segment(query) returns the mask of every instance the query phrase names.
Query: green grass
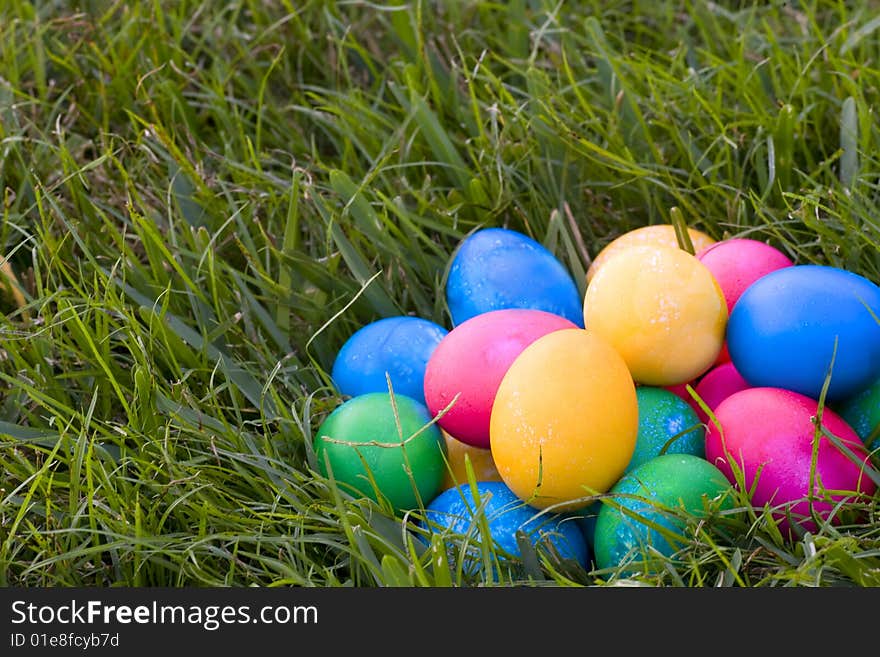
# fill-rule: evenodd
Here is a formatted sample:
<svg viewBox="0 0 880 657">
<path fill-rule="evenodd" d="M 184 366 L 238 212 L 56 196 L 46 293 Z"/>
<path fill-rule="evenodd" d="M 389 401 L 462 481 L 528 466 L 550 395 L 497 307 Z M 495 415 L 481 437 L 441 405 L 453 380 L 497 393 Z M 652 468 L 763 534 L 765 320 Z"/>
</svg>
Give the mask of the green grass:
<svg viewBox="0 0 880 657">
<path fill-rule="evenodd" d="M 591 258 L 616 235 L 641 225 L 671 221 L 677 207 L 685 222 L 716 237 L 748 236 L 772 242 L 798 262 L 832 264 L 880 280 L 880 23 L 877 2 L 528 1 L 379 3 L 308 0 L 125 3 L 0 1 L 0 254 L 19 278 L 21 299 L 7 292 L 0 324 L 0 584 L 32 586 L 506 585 L 524 581 L 571 586 L 612 584 L 615 573 L 579 570 L 539 552 L 483 581 L 446 558 L 439 536 L 427 543 L 380 505 L 350 498 L 317 474 L 310 435 L 339 401 L 328 375 L 336 351 L 359 326 L 384 316 L 409 313 L 450 325 L 443 292 L 451 251 L 478 226 L 505 226 L 525 232 L 552 249 L 582 284 Z M 786 542 L 767 512 L 739 500 L 738 512 L 688 523 L 691 540 L 676 560 L 637 581 L 662 586 L 876 586 L 880 557 L 880 505 L 864 505 L 862 519 Z"/>
</svg>

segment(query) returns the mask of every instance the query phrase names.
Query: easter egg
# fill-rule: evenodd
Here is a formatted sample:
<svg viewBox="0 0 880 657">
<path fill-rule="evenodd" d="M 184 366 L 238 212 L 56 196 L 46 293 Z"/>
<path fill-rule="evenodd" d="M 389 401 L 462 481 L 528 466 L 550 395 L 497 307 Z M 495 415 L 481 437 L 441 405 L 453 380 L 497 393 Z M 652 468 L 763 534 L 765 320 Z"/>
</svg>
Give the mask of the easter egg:
<svg viewBox="0 0 880 657">
<path fill-rule="evenodd" d="M 690 405 L 699 416 L 700 410 L 699 405 L 693 397 L 688 389 L 688 385 L 692 388 L 695 386 L 699 379 L 700 378 L 690 381 L 673 385 L 661 386 L 664 389 L 674 393 Z"/>
<path fill-rule="evenodd" d="M 841 416 L 856 432 L 865 443 L 870 451 L 880 450 L 880 378 L 870 386 L 855 396 L 842 401 L 836 410 Z"/>
<path fill-rule="evenodd" d="M 587 282 L 589 283 L 606 261 L 623 250 L 632 246 L 664 246 L 672 248 L 679 248 L 674 226 L 670 224 L 655 224 L 637 228 L 622 234 L 603 247 L 593 260 L 587 272 Z M 702 231 L 692 228 L 688 228 L 688 233 L 696 254 L 715 243 L 714 239 Z"/>
<path fill-rule="evenodd" d="M 794 264 L 788 256 L 774 247 L 758 240 L 743 238 L 733 238 L 717 242 L 698 252 L 696 257 L 708 268 L 718 282 L 730 313 L 746 288 L 758 279 L 771 272 Z"/>
<path fill-rule="evenodd" d="M 731 508 L 730 484 L 720 470 L 704 459 L 690 454 L 665 454 L 645 462 L 623 476 L 603 499 L 595 525 L 593 539 L 593 555 L 598 569 L 620 569 L 619 574 L 628 576 L 640 572 L 656 572 L 653 552 L 669 559 L 687 542 L 684 535 L 686 528 L 684 515 L 701 517 L 711 504 L 717 504 L 718 509 Z"/>
<path fill-rule="evenodd" d="M 726 303 L 714 277 L 696 257 L 680 249 L 656 246 L 632 246 L 609 258 L 587 287 L 584 303 L 584 328 L 604 339 L 620 353 L 637 383 L 654 386 L 668 386 L 690 381 L 709 369 L 719 354 L 724 339 L 727 316 Z"/>
<path fill-rule="evenodd" d="M 704 404 L 713 412 L 719 403 L 732 394 L 751 387 L 738 372 L 732 362 L 728 362 L 716 366 L 704 375 L 693 389 L 695 393 Z M 699 406 L 697 412 L 702 423 L 706 424 L 710 422 L 709 415 Z"/>
<path fill-rule="evenodd" d="M 440 490 L 445 490 L 469 481 L 467 465 L 469 463 L 471 467 L 475 481 L 500 481 L 501 479 L 494 462 L 491 452 L 488 448 L 478 448 L 458 440 L 443 431 L 445 442 L 448 466 Z"/>
<path fill-rule="evenodd" d="M 445 287 L 447 303 L 454 327 L 483 312 L 511 308 L 523 308 L 541 310 L 559 315 L 572 321 L 578 327 L 582 326 L 581 295 L 570 273 L 551 251 L 535 240 L 519 232 L 504 228 L 485 228 L 470 234 L 459 246 L 452 260 Z"/>
<path fill-rule="evenodd" d="M 637 439 L 634 452 L 625 472 L 631 471 L 643 463 L 663 453 L 684 453 L 703 457 L 704 451 L 705 431 L 696 413 L 690 405 L 677 395 L 665 389 L 647 386 L 638 386 L 636 390 L 639 419 Z"/>
<path fill-rule="evenodd" d="M 320 426 L 314 437 L 315 454 L 320 472 L 323 476 L 335 479 L 346 492 L 358 494 L 378 501 L 383 496 L 397 511 L 412 509 L 431 500 L 439 492 L 445 470 L 445 443 L 439 428 L 430 424 L 431 418 L 424 405 L 405 395 L 394 395 L 393 400 L 389 393 L 374 392 L 353 397 L 333 410 Z"/>
<path fill-rule="evenodd" d="M 783 533 L 797 525 L 814 532 L 817 527 L 810 510 L 826 521 L 838 502 L 872 495 L 877 487 L 864 471 L 869 457 L 859 436 L 839 415 L 827 407 L 822 410 L 821 423 L 825 430 L 838 438 L 854 455 L 855 461 L 823 434 L 815 444 L 816 427 L 813 420 L 819 413 L 818 401 L 794 391 L 768 387 L 754 387 L 734 393 L 722 401 L 714 411 L 717 423 L 710 424 L 706 440 L 706 459 L 718 467 L 732 484 L 739 486 L 740 475 L 745 491 L 751 491 L 752 505 L 761 508 L 768 504 Z M 840 520 L 836 513 L 830 520 L 835 524 Z"/>
<path fill-rule="evenodd" d="M 546 550 L 551 547 L 560 558 L 573 560 L 585 567 L 589 558 L 589 550 L 585 540 L 576 523 L 559 514 L 545 513 L 527 505 L 520 499 L 502 482 L 477 482 L 476 486 L 479 499 L 475 500 L 470 485 L 465 484 L 443 491 L 426 508 L 426 519 L 429 525 L 444 528 L 454 533 L 468 536 L 475 549 L 471 559 L 471 565 L 479 566 L 481 559 L 478 550 L 488 542 L 492 543 L 498 557 L 503 561 L 511 557 L 521 559 L 522 553 L 517 541 L 517 533 L 522 532 L 536 549 Z M 490 537 L 479 535 L 478 508 L 486 521 Z"/>
<path fill-rule="evenodd" d="M 727 304 L 729 314 L 741 295 L 749 285 L 768 273 L 795 264 L 788 256 L 774 247 L 758 240 L 746 238 L 733 238 L 714 243 L 696 254 L 698 259 L 709 269 L 718 282 Z M 730 360 L 729 352 L 726 342 L 715 364 L 720 364 Z"/>
<path fill-rule="evenodd" d="M 775 387 L 787 389 L 818 399 L 834 359 L 826 400 L 832 401 L 843 399 L 859 393 L 880 377 L 880 287 L 864 277 L 842 269 L 820 265 L 798 265 L 780 269 L 763 276 L 746 289 L 734 307 L 727 327 L 727 342 L 732 361 L 743 378 L 755 387 Z"/>
<path fill-rule="evenodd" d="M 634 452 L 638 428 L 638 411 L 635 386 L 623 359 L 606 341 L 582 328 L 558 330 L 539 338 L 523 350 L 510 367 L 499 385 L 490 419 L 490 449 L 502 480 L 522 499 L 536 507 L 572 510 L 588 505 L 592 500 L 589 496 L 608 490 L 624 471 Z"/>
<path fill-rule="evenodd" d="M 426 319 L 410 316 L 400 316 L 380 319 L 361 327 L 343 344 L 334 361 L 331 376 L 339 394 L 352 397 L 372 392 L 389 392 L 386 376 L 389 376 L 394 394 L 404 394 L 424 404 L 424 377 L 427 364 L 434 350 L 447 333 L 446 329 Z"/>
<path fill-rule="evenodd" d="M 506 309 L 486 312 L 471 318 L 454 327 L 436 348 L 425 369 L 424 392 L 427 407 L 434 418 L 439 416 L 438 424 L 458 440 L 479 447 L 488 448 L 491 410 L 498 387 L 508 368 L 525 347 L 549 332 L 578 326 L 563 317 L 548 312 L 529 309 Z"/>
</svg>

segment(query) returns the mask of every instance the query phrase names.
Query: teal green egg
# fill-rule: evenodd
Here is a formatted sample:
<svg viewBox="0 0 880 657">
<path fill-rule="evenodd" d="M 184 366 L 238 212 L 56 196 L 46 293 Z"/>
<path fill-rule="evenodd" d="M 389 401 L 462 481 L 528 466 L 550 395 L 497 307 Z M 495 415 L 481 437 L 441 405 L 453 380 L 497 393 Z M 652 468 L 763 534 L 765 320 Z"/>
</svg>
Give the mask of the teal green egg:
<svg viewBox="0 0 880 657">
<path fill-rule="evenodd" d="M 703 458 L 688 454 L 666 454 L 649 460 L 623 476 L 612 488 L 600 507 L 593 534 L 593 555 L 598 569 L 619 569 L 619 575 L 628 576 L 640 572 L 655 572 L 656 557 L 669 558 L 686 543 L 684 514 L 701 516 L 711 500 L 718 498 L 719 509 L 732 508 L 731 485 L 720 470 Z"/>
<path fill-rule="evenodd" d="M 671 454 L 689 454 L 705 458 L 705 429 L 693 407 L 678 395 L 664 388 L 647 386 L 639 386 L 636 390 L 639 420 L 637 440 L 634 452 L 626 471 L 629 472 L 644 463 L 664 453 Z"/>
<path fill-rule="evenodd" d="M 838 413 L 856 432 L 865 443 L 869 451 L 880 450 L 880 378 L 869 387 L 853 397 L 842 402 L 837 408 Z"/>
</svg>

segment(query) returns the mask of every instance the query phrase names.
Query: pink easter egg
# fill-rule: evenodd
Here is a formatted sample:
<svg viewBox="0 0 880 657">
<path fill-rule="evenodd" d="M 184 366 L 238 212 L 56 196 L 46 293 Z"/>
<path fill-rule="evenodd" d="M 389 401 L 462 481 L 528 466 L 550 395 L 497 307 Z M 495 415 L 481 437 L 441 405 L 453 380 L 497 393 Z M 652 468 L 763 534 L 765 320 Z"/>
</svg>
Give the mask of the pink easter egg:
<svg viewBox="0 0 880 657">
<path fill-rule="evenodd" d="M 698 384 L 694 387 L 694 391 L 710 410 L 714 411 L 721 402 L 732 394 L 751 387 L 739 373 L 731 361 L 716 366 L 702 377 Z M 710 418 L 698 403 L 697 405 L 697 415 L 703 423 L 709 424 Z"/>
<path fill-rule="evenodd" d="M 750 491 L 752 504 L 760 509 L 768 504 L 783 533 L 792 531 L 794 524 L 809 532 L 818 529 L 810 510 L 818 517 L 838 525 L 841 516 L 831 513 L 840 501 L 852 501 L 873 495 L 877 486 L 865 471 L 871 467 L 868 452 L 856 433 L 839 415 L 825 407 L 822 414 L 822 425 L 855 455 L 853 461 L 826 436 L 821 435 L 816 452 L 815 473 L 811 480 L 815 427 L 812 419 L 818 415 L 818 402 L 810 397 L 780 388 L 754 387 L 734 393 L 721 402 L 714 411 L 720 427 L 711 422 L 706 439 L 706 459 L 720 469 L 732 484 L 740 486 L 734 470 L 740 470 L 745 490 Z M 809 501 L 811 487 L 814 499 Z"/>
<path fill-rule="evenodd" d="M 793 261 L 778 249 L 758 240 L 746 238 L 732 238 L 714 243 L 697 253 L 697 258 L 710 270 L 720 286 L 730 314 L 733 307 L 748 286 L 763 276 L 775 270 L 793 265 Z M 731 361 L 726 342 L 714 364 L 718 365 Z"/>
<path fill-rule="evenodd" d="M 563 329 L 578 328 L 573 322 L 559 315 L 535 309 L 503 309 L 479 314 L 457 325 L 438 344 L 427 363 L 424 382 L 425 401 L 433 418 L 446 411 L 437 422 L 445 431 L 458 440 L 470 445 L 483 448 L 489 448 L 489 429 L 492 406 L 501 380 L 517 356 L 534 341 L 551 332 Z"/>
<path fill-rule="evenodd" d="M 793 265 L 792 260 L 778 249 L 758 240 L 743 238 L 733 238 L 717 242 L 698 253 L 697 258 L 710 270 L 720 286 L 730 312 L 746 288 L 759 278 L 775 270 Z"/>
</svg>

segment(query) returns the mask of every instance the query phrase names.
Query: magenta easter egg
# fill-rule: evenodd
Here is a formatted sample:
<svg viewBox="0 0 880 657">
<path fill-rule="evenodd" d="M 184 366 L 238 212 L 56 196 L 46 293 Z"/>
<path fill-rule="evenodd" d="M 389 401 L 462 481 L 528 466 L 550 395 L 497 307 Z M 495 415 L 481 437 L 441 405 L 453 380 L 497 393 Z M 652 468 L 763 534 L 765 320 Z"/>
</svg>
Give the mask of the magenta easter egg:
<svg viewBox="0 0 880 657">
<path fill-rule="evenodd" d="M 753 506 L 761 508 L 767 505 L 784 533 L 793 529 L 794 524 L 809 532 L 818 529 L 813 515 L 837 525 L 841 517 L 832 513 L 839 502 L 855 500 L 873 495 L 877 487 L 865 471 L 870 467 L 869 456 L 859 436 L 840 416 L 826 407 L 822 415 L 822 426 L 841 441 L 856 457 L 852 460 L 826 436 L 821 435 L 815 453 L 815 469 L 813 469 L 815 427 L 812 419 L 818 415 L 818 402 L 804 395 L 780 388 L 754 387 L 732 394 L 717 406 L 714 413 L 719 424 L 710 424 L 706 439 L 706 459 L 720 469 L 733 485 L 740 486 L 736 471 L 741 473 L 745 490 L 750 491 Z"/>
<path fill-rule="evenodd" d="M 719 284 L 730 312 L 746 288 L 761 277 L 775 270 L 793 265 L 792 260 L 778 249 L 758 240 L 743 238 L 731 238 L 711 245 L 697 254 L 697 258 L 710 270 Z"/>
<path fill-rule="evenodd" d="M 739 373 L 732 362 L 726 362 L 715 367 L 703 376 L 694 388 L 694 392 L 705 405 L 713 412 L 722 401 L 733 394 L 751 387 Z M 703 423 L 708 424 L 711 420 L 702 407 L 698 405 L 697 415 Z"/>
<path fill-rule="evenodd" d="M 493 402 L 502 379 L 517 356 L 528 346 L 540 337 L 556 330 L 578 328 L 573 322 L 557 314 L 533 309 L 502 309 L 479 314 L 457 325 L 438 344 L 426 366 L 424 389 L 426 405 L 434 418 L 441 414 L 437 423 L 452 436 L 462 442 L 481 448 L 489 448 L 489 427 Z"/>
<path fill-rule="evenodd" d="M 697 253 L 697 257 L 712 273 L 719 284 L 730 312 L 747 287 L 763 276 L 778 269 L 794 265 L 793 261 L 781 251 L 761 241 L 745 238 L 732 238 L 714 243 Z M 731 361 L 726 342 L 715 363 L 719 364 Z"/>
</svg>

